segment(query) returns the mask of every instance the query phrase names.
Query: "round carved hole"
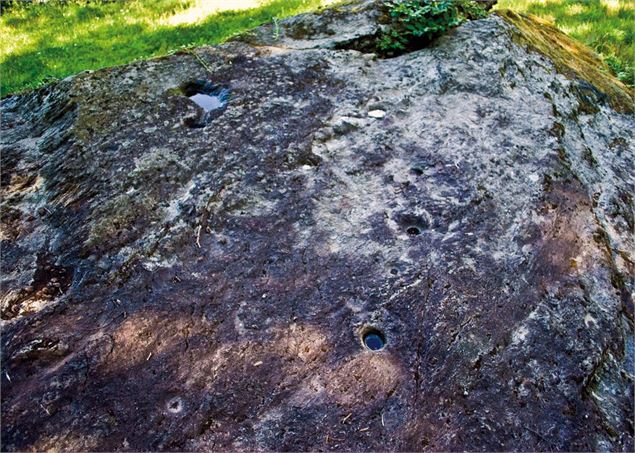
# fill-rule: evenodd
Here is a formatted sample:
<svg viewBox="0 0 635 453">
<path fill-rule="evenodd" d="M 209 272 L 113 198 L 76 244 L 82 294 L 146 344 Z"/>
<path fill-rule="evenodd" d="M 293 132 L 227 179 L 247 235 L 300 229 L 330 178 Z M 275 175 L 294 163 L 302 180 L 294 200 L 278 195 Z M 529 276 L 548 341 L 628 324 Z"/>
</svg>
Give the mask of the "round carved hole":
<svg viewBox="0 0 635 453">
<path fill-rule="evenodd" d="M 408 228 L 407 226 L 406 232 L 410 235 L 415 236 L 421 234 L 421 229 L 417 226 L 409 226 Z"/>
<path fill-rule="evenodd" d="M 199 107 L 203 112 L 202 118 L 194 117 L 189 117 L 184 119 L 185 124 L 190 127 L 197 128 L 203 127 L 213 119 L 224 111 L 229 102 L 230 92 L 229 88 L 217 85 L 205 80 L 195 80 L 181 85 L 181 92 Z"/>
<path fill-rule="evenodd" d="M 171 413 L 176 414 L 182 412 L 184 405 L 182 398 L 178 397 L 174 397 L 167 402 L 167 410 Z"/>
<path fill-rule="evenodd" d="M 363 343 L 366 348 L 372 351 L 377 351 L 382 350 L 385 346 L 386 340 L 382 332 L 376 329 L 368 329 L 362 336 Z"/>
</svg>

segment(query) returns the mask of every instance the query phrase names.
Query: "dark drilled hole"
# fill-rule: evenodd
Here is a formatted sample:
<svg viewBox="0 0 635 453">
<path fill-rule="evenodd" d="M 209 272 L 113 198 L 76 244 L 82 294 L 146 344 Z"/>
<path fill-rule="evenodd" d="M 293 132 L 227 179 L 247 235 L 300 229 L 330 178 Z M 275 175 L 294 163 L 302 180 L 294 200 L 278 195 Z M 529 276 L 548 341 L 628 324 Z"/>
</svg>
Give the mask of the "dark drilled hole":
<svg viewBox="0 0 635 453">
<path fill-rule="evenodd" d="M 400 214 L 396 219 L 399 224 L 403 229 L 409 236 L 416 236 L 421 234 L 428 226 L 428 221 L 422 216 L 410 214 Z"/>
<path fill-rule="evenodd" d="M 407 228 L 406 231 L 409 235 L 415 236 L 421 234 L 421 230 L 419 227 L 415 226 L 411 226 Z"/>
<path fill-rule="evenodd" d="M 421 167 L 415 166 L 416 167 L 412 167 L 410 170 L 411 173 L 417 176 L 419 176 L 423 175 L 424 171 Z"/>
<path fill-rule="evenodd" d="M 382 332 L 376 329 L 369 329 L 365 331 L 362 337 L 363 343 L 366 348 L 372 351 L 377 351 L 382 349 L 385 347 L 386 341 L 385 337 Z"/>
</svg>

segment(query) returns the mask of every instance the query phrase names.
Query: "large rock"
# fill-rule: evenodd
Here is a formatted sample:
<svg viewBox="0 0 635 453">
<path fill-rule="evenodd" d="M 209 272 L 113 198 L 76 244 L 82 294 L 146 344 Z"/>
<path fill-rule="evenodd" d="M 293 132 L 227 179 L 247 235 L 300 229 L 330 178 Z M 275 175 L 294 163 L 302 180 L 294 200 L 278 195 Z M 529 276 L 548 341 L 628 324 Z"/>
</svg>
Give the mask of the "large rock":
<svg viewBox="0 0 635 453">
<path fill-rule="evenodd" d="M 78 76 L 2 102 L 2 268 L 2 450 L 633 450 L 634 149 L 629 91 L 605 73 L 592 53 L 532 19 L 508 13 L 465 24 L 425 49 L 386 60 L 364 52 L 382 29 L 376 3 L 368 2 L 265 27 L 234 42 Z M 204 113 L 189 97 L 202 90 L 223 96 L 230 91 L 228 104 Z M 366 350 L 360 338 L 374 328 L 386 338 L 381 351 Z"/>
</svg>

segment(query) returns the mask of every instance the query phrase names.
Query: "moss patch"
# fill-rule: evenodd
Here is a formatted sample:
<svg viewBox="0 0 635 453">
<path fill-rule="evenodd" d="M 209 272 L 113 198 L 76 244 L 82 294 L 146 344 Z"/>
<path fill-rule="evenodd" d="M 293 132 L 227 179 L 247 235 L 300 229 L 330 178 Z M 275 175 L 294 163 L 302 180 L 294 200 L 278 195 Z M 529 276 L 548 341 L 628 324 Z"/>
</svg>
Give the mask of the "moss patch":
<svg viewBox="0 0 635 453">
<path fill-rule="evenodd" d="M 633 113 L 633 91 L 611 75 L 609 69 L 596 53 L 581 43 L 570 38 L 546 21 L 535 16 L 519 14 L 509 10 L 501 10 L 496 13 L 515 28 L 514 38 L 517 43 L 527 46 L 551 59 L 554 63 L 558 71 L 569 77 L 577 77 L 589 83 L 608 96 L 610 105 L 618 111 L 625 113 Z"/>
<path fill-rule="evenodd" d="M 137 197 L 127 194 L 122 194 L 108 201 L 102 206 L 97 209 L 94 215 L 95 219 L 88 239 L 85 245 L 89 247 L 97 247 L 104 249 L 123 245 L 136 236 L 141 229 L 142 224 L 151 220 L 157 201 L 147 196 Z"/>
</svg>

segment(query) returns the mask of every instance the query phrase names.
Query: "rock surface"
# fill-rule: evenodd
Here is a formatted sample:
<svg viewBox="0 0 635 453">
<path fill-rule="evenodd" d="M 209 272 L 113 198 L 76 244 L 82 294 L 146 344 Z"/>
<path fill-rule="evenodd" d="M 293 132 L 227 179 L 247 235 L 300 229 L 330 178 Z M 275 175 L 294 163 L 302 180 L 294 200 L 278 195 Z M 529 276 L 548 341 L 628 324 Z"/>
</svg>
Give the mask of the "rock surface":
<svg viewBox="0 0 635 453">
<path fill-rule="evenodd" d="M 145 450 L 544 450 L 633 450 L 634 132 L 633 116 L 614 109 L 607 94 L 577 76 L 563 73 L 547 58 L 518 41 L 515 27 L 497 15 L 461 26 L 425 49 L 386 60 L 353 49 L 378 31 L 376 2 L 367 2 L 262 28 L 234 42 L 77 76 L 28 94 L 2 99 L 2 450 L 140 451 Z M 178 88 L 205 85 L 199 79 L 231 91 L 227 106 L 205 113 Z M 378 352 L 365 349 L 360 338 L 371 328 L 383 334 L 387 346 Z M 628 94 L 616 81 L 614 91 Z"/>
</svg>

